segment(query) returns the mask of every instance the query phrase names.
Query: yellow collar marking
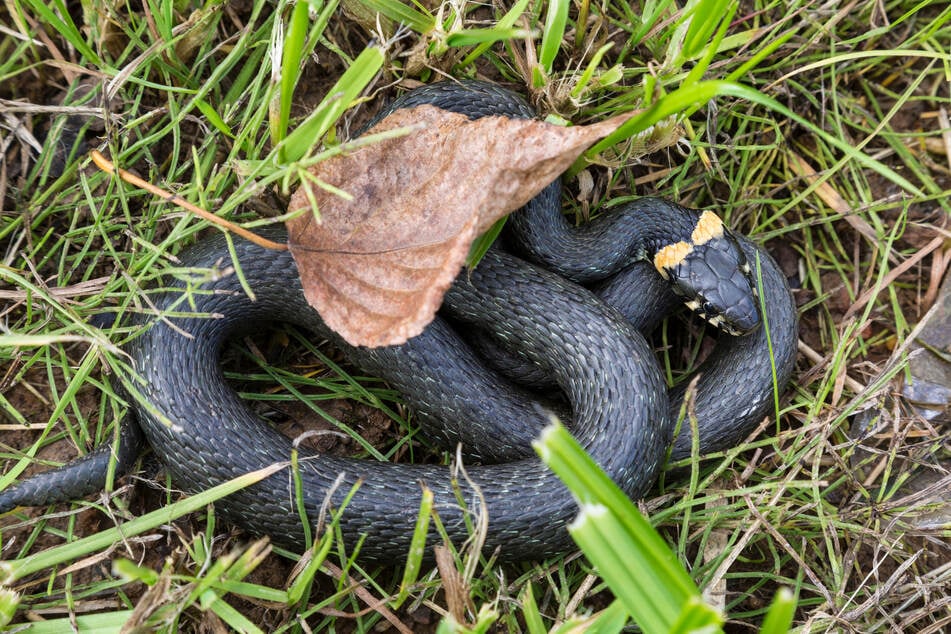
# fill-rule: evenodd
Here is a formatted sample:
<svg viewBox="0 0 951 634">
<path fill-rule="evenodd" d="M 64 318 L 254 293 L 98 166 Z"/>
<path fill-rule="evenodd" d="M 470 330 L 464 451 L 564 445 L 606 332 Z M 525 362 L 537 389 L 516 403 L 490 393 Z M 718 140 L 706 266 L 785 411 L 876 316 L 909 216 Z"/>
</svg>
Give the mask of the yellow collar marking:
<svg viewBox="0 0 951 634">
<path fill-rule="evenodd" d="M 684 241 L 681 241 L 676 243 L 665 246 L 656 253 L 654 257 L 654 266 L 664 279 L 668 278 L 667 271 L 679 265 L 690 253 L 693 249 L 692 245 Z"/>
<path fill-rule="evenodd" d="M 702 213 L 691 235 L 691 240 L 694 245 L 701 245 L 713 239 L 721 237 L 724 232 L 722 221 L 717 214 L 706 209 Z"/>
</svg>

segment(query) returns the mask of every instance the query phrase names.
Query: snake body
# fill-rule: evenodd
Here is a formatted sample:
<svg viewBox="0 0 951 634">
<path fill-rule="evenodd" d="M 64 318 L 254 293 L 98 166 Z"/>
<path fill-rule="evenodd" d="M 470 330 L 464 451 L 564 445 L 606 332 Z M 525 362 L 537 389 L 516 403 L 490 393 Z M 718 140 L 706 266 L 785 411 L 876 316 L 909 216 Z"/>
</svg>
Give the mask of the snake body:
<svg viewBox="0 0 951 634">
<path fill-rule="evenodd" d="M 568 491 L 531 453 L 528 443 L 548 420 L 525 392 L 499 376 L 464 342 L 450 323 L 441 317 L 405 345 L 371 350 L 350 347 L 328 330 L 304 300 L 291 256 L 238 241 L 234 251 L 256 300 L 249 299 L 234 274 L 217 276 L 196 291 L 174 286 L 153 300 L 160 312 L 190 308 L 196 315 L 158 321 L 124 347 L 136 367 L 135 424 L 125 427 L 119 466 L 134 455 L 139 429 L 179 486 L 194 492 L 291 458 L 291 441 L 257 419 L 227 384 L 217 362 L 226 340 L 263 322 L 292 321 L 335 343 L 353 363 L 387 380 L 417 412 L 425 433 L 450 447 L 461 441 L 471 459 L 512 462 L 468 466 L 465 478 L 454 479 L 446 466 L 396 464 L 342 458 L 302 451 L 299 466 L 305 513 L 312 526 L 327 502 L 338 509 L 354 488 L 339 522 L 344 542 L 352 550 L 363 537 L 360 558 L 391 563 L 405 557 L 416 521 L 423 485 L 433 492 L 435 508 L 450 539 L 458 545 L 468 538 L 473 517 L 486 512 L 489 526 L 483 548 L 508 560 L 538 559 L 565 551 L 571 545 L 565 527 L 578 510 Z M 476 269 L 459 277 L 446 296 L 443 307 L 454 323 L 481 328 L 523 360 L 549 375 L 569 402 L 572 434 L 630 497 L 641 497 L 651 486 L 672 438 L 672 419 L 683 393 L 667 394 L 656 362 L 644 338 L 619 313 L 646 324 L 657 318 L 644 299 L 663 310 L 678 300 L 652 267 L 632 266 L 595 289 L 617 309 L 576 283 L 495 249 L 490 251 Z M 738 247 L 759 269 L 767 326 L 743 337 L 728 338 L 708 362 L 696 396 L 700 452 L 722 449 L 740 441 L 771 409 L 774 391 L 787 382 L 795 356 L 796 312 L 783 276 L 769 256 L 741 236 Z M 216 511 L 228 521 L 297 551 L 307 546 L 290 469 L 286 469 L 217 502 Z M 109 445 L 61 471 L 48 472 L 0 494 L 0 510 L 76 497 L 104 481 Z M 183 267 L 220 268 L 232 262 L 224 237 L 217 235 L 200 241 L 179 255 Z M 606 257 L 617 261 L 587 267 L 609 270 L 649 254 L 649 245 Z M 397 107 L 412 106 L 418 97 L 438 106 L 444 97 L 456 105 L 451 88 L 430 93 L 415 91 Z M 675 458 L 689 455 L 690 436 L 682 432 L 673 445 Z M 495 89 L 485 89 L 491 102 L 499 97 Z M 437 543 L 440 537 L 432 530 L 427 543 Z"/>
</svg>

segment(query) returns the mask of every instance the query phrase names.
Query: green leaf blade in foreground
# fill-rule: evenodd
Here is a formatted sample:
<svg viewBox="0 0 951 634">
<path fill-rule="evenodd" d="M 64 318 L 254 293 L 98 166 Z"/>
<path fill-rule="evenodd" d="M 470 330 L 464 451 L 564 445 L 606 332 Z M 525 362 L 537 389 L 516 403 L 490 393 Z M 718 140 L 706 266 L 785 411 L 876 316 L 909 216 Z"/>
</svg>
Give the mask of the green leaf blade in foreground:
<svg viewBox="0 0 951 634">
<path fill-rule="evenodd" d="M 673 595 L 660 589 L 652 593 L 647 585 L 654 585 L 654 581 L 646 572 L 650 567 L 645 560 L 631 561 L 636 555 L 633 550 L 628 551 L 631 557 L 625 557 L 624 529 L 620 522 L 605 506 L 598 504 L 583 504 L 577 518 L 568 528 L 570 534 L 589 559 L 597 568 L 598 575 L 603 578 L 611 589 L 626 588 L 617 595 L 627 611 L 647 634 L 658 634 L 670 631 L 674 621 L 673 615 L 679 612 L 678 602 Z"/>
<path fill-rule="evenodd" d="M 639 626 L 648 634 L 674 631 L 677 623 L 703 624 L 718 627 L 723 618 L 716 610 L 702 603 L 699 590 L 665 542 L 624 493 L 592 460 L 562 425 L 555 423 L 545 429 L 534 445 L 541 458 L 565 483 L 579 501 L 581 511 L 568 530 Z"/>
</svg>

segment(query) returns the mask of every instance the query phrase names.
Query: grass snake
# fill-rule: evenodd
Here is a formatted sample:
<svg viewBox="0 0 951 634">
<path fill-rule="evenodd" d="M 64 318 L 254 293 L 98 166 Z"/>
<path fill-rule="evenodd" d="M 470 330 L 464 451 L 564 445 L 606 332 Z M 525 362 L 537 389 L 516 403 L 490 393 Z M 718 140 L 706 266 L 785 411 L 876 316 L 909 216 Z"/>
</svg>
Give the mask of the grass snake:
<svg viewBox="0 0 951 634">
<path fill-rule="evenodd" d="M 507 240 L 519 254 L 555 269 L 557 274 L 494 247 L 474 270 L 462 273 L 445 297 L 442 317 L 404 345 L 370 350 L 348 346 L 327 329 L 305 301 L 291 255 L 236 241 L 237 260 L 257 300 L 250 301 L 233 273 L 222 275 L 196 289 L 172 288 L 154 299 L 158 311 L 189 308 L 196 315 L 158 320 L 124 347 L 134 363 L 143 403 L 133 403 L 134 420 L 124 425 L 118 454 L 119 470 L 134 462 L 143 435 L 179 487 L 195 492 L 291 457 L 291 441 L 255 417 L 225 380 L 218 362 L 222 345 L 230 338 L 276 320 L 296 323 L 338 347 L 356 365 L 387 380 L 416 412 L 423 433 L 450 449 L 460 442 L 471 465 L 457 482 L 445 466 L 396 464 L 303 452 L 300 467 L 307 518 L 314 523 L 329 494 L 335 506 L 359 483 L 341 518 L 340 531 L 349 549 L 363 536 L 360 559 L 393 563 L 405 557 L 417 516 L 423 483 L 434 492 L 436 510 L 451 539 L 458 545 L 469 537 L 466 515 L 487 511 L 489 524 L 483 549 L 507 560 L 538 559 L 566 551 L 571 545 L 565 526 L 578 511 L 570 494 L 533 454 L 528 443 L 549 420 L 528 389 L 501 376 L 458 333 L 477 327 L 503 351 L 493 363 L 528 366 L 556 384 L 568 404 L 571 431 L 602 467 L 631 497 L 642 497 L 652 485 L 672 440 L 673 420 L 683 398 L 683 388 L 666 389 L 654 354 L 637 328 L 648 329 L 683 300 L 716 324 L 752 332 L 742 336 L 721 335 L 717 348 L 702 366 L 695 399 L 701 453 L 726 449 L 741 441 L 773 408 L 775 390 L 782 389 L 793 369 L 797 336 L 796 311 L 784 277 L 770 256 L 745 237 L 725 235 L 695 248 L 665 271 L 651 264 L 665 245 L 688 237 L 702 215 L 662 200 L 642 199 L 610 211 L 582 227 L 570 226 L 560 212 L 560 186 L 556 182 L 510 219 Z M 305 543 L 290 469 L 216 502 L 216 511 L 228 521 L 298 551 Z M 0 511 L 72 499 L 102 488 L 113 447 L 108 444 L 63 467 L 36 476 L 0 493 Z M 472 115 L 534 116 L 522 99 L 491 84 L 445 82 L 408 93 L 379 115 L 401 107 L 430 103 Z M 225 238 L 216 233 L 179 254 L 182 267 L 222 269 L 232 264 Z M 729 269 L 731 252 L 745 254 L 761 292 L 765 327 L 756 327 L 756 297 L 736 292 L 747 283 L 742 258 Z M 673 440 L 673 459 L 690 456 L 689 430 Z M 684 282 L 676 292 L 663 276 Z M 440 539 L 431 531 L 428 545 Z M 268 237 L 282 239 L 280 229 Z"/>
</svg>

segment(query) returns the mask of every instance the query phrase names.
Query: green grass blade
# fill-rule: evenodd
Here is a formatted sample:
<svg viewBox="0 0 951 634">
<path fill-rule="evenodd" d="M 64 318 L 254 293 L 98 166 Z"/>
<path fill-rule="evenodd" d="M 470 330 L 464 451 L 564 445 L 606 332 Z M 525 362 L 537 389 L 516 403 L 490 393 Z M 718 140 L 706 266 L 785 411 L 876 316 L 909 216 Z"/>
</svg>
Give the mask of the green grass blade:
<svg viewBox="0 0 951 634">
<path fill-rule="evenodd" d="M 383 49 L 377 46 L 370 46 L 363 51 L 335 84 L 317 107 L 314 113 L 289 134 L 283 144 L 284 158 L 290 162 L 296 161 L 308 154 L 347 108 L 352 104 L 381 68 L 385 58 Z"/>
<path fill-rule="evenodd" d="M 494 28 L 504 30 L 511 29 L 519 18 L 523 15 L 529 4 L 529 0 L 518 0 L 498 21 Z M 470 65 L 490 48 L 492 43 L 487 41 L 481 43 L 477 46 L 460 62 L 459 67 L 464 68 Z"/>
<path fill-rule="evenodd" d="M 725 15 L 715 13 L 716 17 L 710 16 L 709 21 L 713 26 L 719 25 L 713 37 L 708 42 L 709 30 L 704 29 L 703 47 L 694 53 L 691 58 L 698 58 L 694 65 L 682 83 L 683 86 L 689 86 L 699 81 L 706 71 L 719 51 L 732 19 L 738 7 L 736 3 L 729 0 L 730 6 Z M 691 27 L 699 20 L 695 19 L 691 21 Z M 722 4 L 716 0 L 713 0 L 717 5 Z"/>
<path fill-rule="evenodd" d="M 572 537 L 596 567 L 599 574 L 622 602 L 635 621 L 646 634 L 664 634 L 671 632 L 684 599 L 666 591 L 664 575 L 658 575 L 631 545 L 621 520 L 604 505 L 582 503 L 580 513 L 568 529 Z"/>
<path fill-rule="evenodd" d="M 760 634 L 786 634 L 790 631 L 795 613 L 797 603 L 794 595 L 789 589 L 784 587 L 779 590 L 776 594 L 761 627 Z"/>
<path fill-rule="evenodd" d="M 60 0 L 53 0 L 48 3 L 38 0 L 22 0 L 28 5 L 59 34 L 66 38 L 69 42 L 89 63 L 101 66 L 103 61 L 92 48 L 86 43 L 85 39 L 73 21 L 68 7 Z"/>
<path fill-rule="evenodd" d="M 410 548 L 407 554 L 407 559 L 401 581 L 399 595 L 391 602 L 392 608 L 399 608 L 409 596 L 410 590 L 417 580 L 422 567 L 422 563 L 429 530 L 430 520 L 433 510 L 434 497 L 431 489 L 423 487 L 419 511 L 410 544 Z"/>
<path fill-rule="evenodd" d="M 522 614 L 525 620 L 526 627 L 529 634 L 545 634 L 546 630 L 534 596 L 531 582 L 525 585 L 520 597 L 522 609 Z"/>
<path fill-rule="evenodd" d="M 568 19 L 569 0 L 551 0 L 548 5 L 545 24 L 543 29 L 541 46 L 538 56 L 539 64 L 545 76 L 551 75 L 554 61 L 560 49 L 565 32 Z M 541 84 L 535 83 L 539 88 Z"/>
<path fill-rule="evenodd" d="M 123 631 L 123 627 L 133 615 L 133 609 L 102 613 L 74 615 L 67 618 L 53 619 L 32 622 L 23 630 L 15 630 L 27 632 L 31 634 L 62 634 L 66 632 L 93 633 L 97 634 L 118 633 Z"/>
<path fill-rule="evenodd" d="M 319 539 L 308 551 L 304 556 L 309 558 L 304 569 L 297 576 L 288 588 L 287 593 L 287 601 L 291 604 L 297 604 L 304 600 L 310 593 L 317 573 L 329 554 L 334 542 L 334 526 L 332 525 L 321 534 Z"/>
<path fill-rule="evenodd" d="M 218 113 L 211 104 L 202 99 L 195 99 L 196 106 L 215 128 L 231 139 L 235 138 L 234 133 L 224 120 Z"/>
<path fill-rule="evenodd" d="M 612 43 L 607 43 L 597 50 L 585 70 L 579 77 L 574 87 L 571 92 L 573 98 L 578 99 L 584 93 L 594 74 L 599 68 L 604 55 L 615 45 Z M 602 72 L 609 72 L 610 70 Z"/>
<path fill-rule="evenodd" d="M 633 18 L 637 20 L 636 25 L 629 38 L 629 45 L 633 46 L 641 43 L 646 34 L 653 29 L 661 17 L 667 10 L 669 6 L 673 4 L 673 0 L 646 0 L 638 12 L 631 12 Z"/>
<path fill-rule="evenodd" d="M 715 80 L 710 80 L 679 89 L 663 97 L 642 113 L 632 118 L 587 151 L 585 157 L 592 156 L 621 141 L 645 130 L 662 119 L 683 112 L 694 105 L 703 103 L 718 96 L 731 96 L 757 103 L 778 112 L 805 127 L 859 164 L 872 170 L 915 196 L 924 197 L 924 192 L 883 163 L 858 150 L 852 145 L 817 127 L 774 99 L 752 88 L 737 83 Z"/>
<path fill-rule="evenodd" d="M 309 2 L 299 2 L 294 5 L 282 44 L 273 46 L 274 54 L 280 54 L 279 63 L 273 65 L 280 70 L 277 94 L 278 109 L 276 116 L 272 116 L 271 127 L 272 142 L 280 143 L 287 135 L 294 92 L 300 76 L 301 63 L 307 53 L 306 42 L 309 23 Z M 275 28 L 279 28 L 280 21 L 275 21 Z M 283 161 L 287 158 L 282 156 Z"/>
<path fill-rule="evenodd" d="M 531 32 L 527 30 L 513 27 L 509 28 L 499 28 L 476 29 L 471 29 L 454 32 L 447 36 L 446 41 L 446 45 L 453 47 L 459 47 L 468 46 L 476 44 L 484 44 L 487 46 L 498 41 L 513 39 L 525 39 Z"/>
<path fill-rule="evenodd" d="M 587 625 L 586 634 L 614 634 L 622 630 L 629 620 L 629 615 L 624 603 L 615 598 L 607 607 L 597 614 L 593 622 Z"/>
<path fill-rule="evenodd" d="M 471 268 L 475 267 L 495 241 L 501 233 L 507 217 L 503 217 L 497 221 L 484 233 L 475 239 L 470 247 L 469 253 L 466 261 L 466 265 Z"/>
<path fill-rule="evenodd" d="M 699 0 L 693 7 L 688 9 L 689 20 L 681 52 L 682 58 L 688 60 L 698 58 L 711 42 L 711 34 L 718 29 L 724 34 L 737 8 L 734 0 Z M 678 63 L 678 67 L 682 64 Z"/>
<path fill-rule="evenodd" d="M 673 624 L 668 630 L 671 634 L 682 632 L 689 632 L 695 634 L 713 634 L 723 631 L 722 626 L 724 618 L 720 612 L 711 606 L 703 602 L 701 598 L 697 596 L 689 600 L 681 606 L 681 610 Z"/>
<path fill-rule="evenodd" d="M 165 507 L 158 509 L 117 526 L 64 545 L 55 547 L 14 561 L 0 561 L 0 583 L 9 584 L 32 573 L 67 562 L 106 548 L 123 539 L 137 535 L 173 521 L 178 518 L 201 509 L 215 501 L 262 480 L 288 466 L 279 463 L 238 477 Z"/>
<path fill-rule="evenodd" d="M 359 0 L 360 3 L 388 18 L 396 23 L 405 25 L 414 31 L 421 34 L 429 33 L 435 26 L 436 22 L 434 16 L 428 12 L 419 11 L 397 0 Z"/>
<path fill-rule="evenodd" d="M 260 629 L 244 615 L 227 602 L 219 597 L 215 597 L 206 608 L 210 610 L 229 626 L 231 631 L 235 632 L 253 634 L 264 634 L 264 630 Z"/>
</svg>

